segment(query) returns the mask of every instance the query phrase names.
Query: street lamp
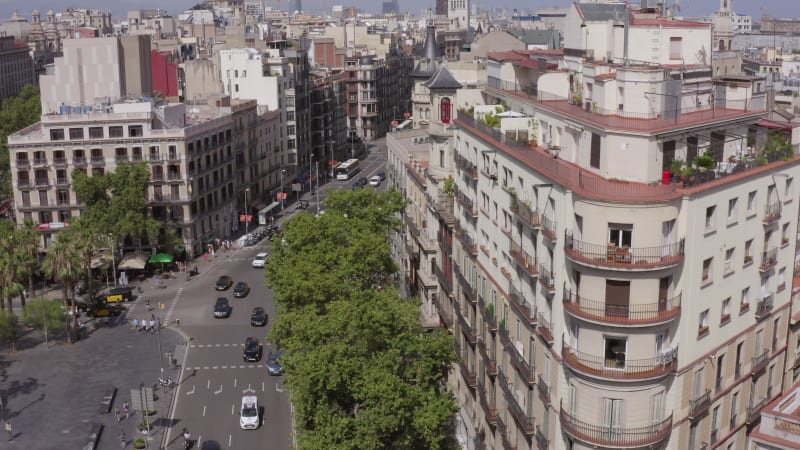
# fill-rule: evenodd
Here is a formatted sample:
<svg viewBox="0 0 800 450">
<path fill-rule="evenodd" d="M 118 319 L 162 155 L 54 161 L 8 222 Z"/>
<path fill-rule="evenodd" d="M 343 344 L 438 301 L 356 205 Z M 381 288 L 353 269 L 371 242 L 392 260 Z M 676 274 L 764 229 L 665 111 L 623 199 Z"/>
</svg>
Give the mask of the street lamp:
<svg viewBox="0 0 800 450">
<path fill-rule="evenodd" d="M 281 191 L 279 195 L 281 196 L 280 201 L 281 199 L 281 210 L 283 213 L 284 207 L 285 198 L 284 191 L 284 176 L 286 171 L 285 169 L 281 169 Z"/>
<path fill-rule="evenodd" d="M 245 197 L 245 229 L 245 236 L 249 235 L 248 234 L 249 228 L 249 219 L 248 198 L 248 193 L 250 192 L 250 188 L 246 188 L 244 191 Z"/>
</svg>

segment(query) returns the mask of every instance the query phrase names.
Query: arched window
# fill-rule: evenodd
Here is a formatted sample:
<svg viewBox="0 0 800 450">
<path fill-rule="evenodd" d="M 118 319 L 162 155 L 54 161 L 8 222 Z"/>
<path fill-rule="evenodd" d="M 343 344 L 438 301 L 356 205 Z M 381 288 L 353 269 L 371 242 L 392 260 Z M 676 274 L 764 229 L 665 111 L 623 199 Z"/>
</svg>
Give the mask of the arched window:
<svg viewBox="0 0 800 450">
<path fill-rule="evenodd" d="M 450 123 L 451 119 L 451 103 L 449 98 L 444 97 L 440 102 L 440 119 L 442 123 Z"/>
</svg>

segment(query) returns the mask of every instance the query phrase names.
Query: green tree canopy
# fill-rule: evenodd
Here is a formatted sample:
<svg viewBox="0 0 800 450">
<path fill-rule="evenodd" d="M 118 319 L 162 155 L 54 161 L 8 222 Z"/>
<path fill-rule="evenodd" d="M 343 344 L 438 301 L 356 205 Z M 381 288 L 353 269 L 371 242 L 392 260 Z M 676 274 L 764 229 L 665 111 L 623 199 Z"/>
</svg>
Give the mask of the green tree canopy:
<svg viewBox="0 0 800 450">
<path fill-rule="evenodd" d="M 25 323 L 43 331 L 48 332 L 60 329 L 63 330 L 66 324 L 67 319 L 67 315 L 61 300 L 33 300 L 25 306 L 24 313 L 24 319 Z"/>
<path fill-rule="evenodd" d="M 108 172 L 102 175 L 88 175 L 81 170 L 73 173 L 75 191 L 79 199 L 86 204 L 82 217 L 85 225 L 94 230 L 96 234 L 111 234 L 116 242 L 128 238 L 147 242 L 157 239 L 161 223 L 150 216 L 147 209 L 147 190 L 150 174 L 149 168 L 144 162 L 134 164 L 119 164 L 115 172 Z"/>
<path fill-rule="evenodd" d="M 22 129 L 39 121 L 41 114 L 41 106 L 39 88 L 35 85 L 26 85 L 17 96 L 4 99 L 0 113 L 0 197 L 8 196 L 12 194 L 10 168 L 10 156 L 7 141 L 8 136 Z"/>
<path fill-rule="evenodd" d="M 450 447 L 450 426 L 458 408 L 452 396 L 444 387 L 449 367 L 455 360 L 451 336 L 441 331 L 425 332 L 419 324 L 419 305 L 400 298 L 392 280 L 397 268 L 390 255 L 389 233 L 398 226 L 397 215 L 404 210 L 405 202 L 398 192 L 378 194 L 371 190 L 335 192 L 327 201 L 326 215 L 318 217 L 302 213 L 289 222 L 284 233 L 285 245 L 277 246 L 266 267 L 268 284 L 275 290 L 278 313 L 270 338 L 284 349 L 283 361 L 296 408 L 298 447 L 302 449 L 442 449 Z"/>
</svg>

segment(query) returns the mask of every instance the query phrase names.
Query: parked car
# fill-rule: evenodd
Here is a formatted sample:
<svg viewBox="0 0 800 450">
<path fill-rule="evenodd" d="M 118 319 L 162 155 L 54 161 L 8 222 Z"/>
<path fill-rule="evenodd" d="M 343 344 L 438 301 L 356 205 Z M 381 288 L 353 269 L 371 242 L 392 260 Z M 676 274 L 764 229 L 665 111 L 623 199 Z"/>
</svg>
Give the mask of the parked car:
<svg viewBox="0 0 800 450">
<path fill-rule="evenodd" d="M 236 283 L 233 292 L 233 296 L 236 298 L 242 298 L 248 295 L 250 290 L 249 285 L 245 282 L 241 281 Z"/>
<path fill-rule="evenodd" d="M 216 280 L 215 289 L 218 291 L 223 291 L 228 289 L 233 283 L 232 277 L 225 275 L 222 276 L 221 275 L 217 281 Z"/>
<path fill-rule="evenodd" d="M 108 292 L 106 296 L 106 300 L 108 303 L 123 302 L 130 302 L 133 298 L 133 292 L 132 288 L 128 287 L 117 287 Z"/>
<path fill-rule="evenodd" d="M 267 367 L 269 375 L 274 376 L 282 375 L 284 373 L 284 369 L 279 360 L 283 351 L 279 350 L 270 351 L 268 355 Z"/>
<path fill-rule="evenodd" d="M 221 446 L 218 441 L 210 440 L 206 440 L 202 442 L 201 450 L 221 450 Z"/>
<path fill-rule="evenodd" d="M 265 326 L 268 321 L 268 315 L 265 311 L 263 307 L 255 307 L 252 312 L 250 322 L 252 326 Z"/>
<path fill-rule="evenodd" d="M 244 362 L 256 362 L 260 360 L 262 355 L 262 347 L 257 338 L 251 337 L 247 337 L 244 345 L 243 358 Z"/>
<path fill-rule="evenodd" d="M 380 185 L 382 181 L 382 180 L 379 176 L 375 175 L 376 176 L 372 176 L 369 180 L 369 184 L 374 187 L 376 187 Z"/>
<path fill-rule="evenodd" d="M 227 298 L 221 297 L 217 299 L 214 308 L 214 317 L 219 318 L 227 318 L 230 314 L 232 309 Z"/>
<path fill-rule="evenodd" d="M 260 253 L 258 253 L 254 258 L 251 264 L 252 268 L 264 268 L 265 266 L 266 260 L 268 256 L 268 253 L 264 252 Z"/>
<path fill-rule="evenodd" d="M 381 181 L 385 180 L 386 176 L 386 175 L 385 171 L 381 171 L 377 173 L 377 176 L 380 177 Z"/>
<path fill-rule="evenodd" d="M 119 316 L 124 308 L 120 307 L 121 306 L 105 304 L 107 305 L 94 305 L 89 311 L 89 315 L 96 318 L 99 317 L 112 317 Z"/>
<path fill-rule="evenodd" d="M 242 399 L 240 413 L 240 427 L 245 430 L 253 429 L 257 429 L 259 425 L 259 414 L 257 398 L 256 396 L 243 396 Z"/>
</svg>

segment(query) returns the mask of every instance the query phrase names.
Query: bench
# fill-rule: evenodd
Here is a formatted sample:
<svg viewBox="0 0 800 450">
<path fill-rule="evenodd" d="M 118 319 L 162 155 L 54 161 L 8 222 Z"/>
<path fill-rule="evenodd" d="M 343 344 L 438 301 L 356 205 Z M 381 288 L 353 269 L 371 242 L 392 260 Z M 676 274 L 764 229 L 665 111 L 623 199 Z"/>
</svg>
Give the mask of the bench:
<svg viewBox="0 0 800 450">
<path fill-rule="evenodd" d="M 97 444 L 104 427 L 101 423 L 93 423 L 91 427 L 88 435 L 86 440 L 86 444 L 82 448 L 85 450 L 94 450 L 97 448 Z"/>
<path fill-rule="evenodd" d="M 114 399 L 117 389 L 112 386 L 105 389 L 102 399 L 100 403 L 99 412 L 101 414 L 106 414 L 110 412 Z"/>
</svg>

